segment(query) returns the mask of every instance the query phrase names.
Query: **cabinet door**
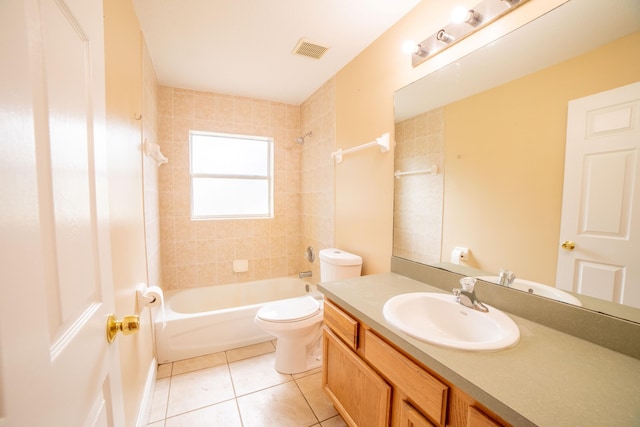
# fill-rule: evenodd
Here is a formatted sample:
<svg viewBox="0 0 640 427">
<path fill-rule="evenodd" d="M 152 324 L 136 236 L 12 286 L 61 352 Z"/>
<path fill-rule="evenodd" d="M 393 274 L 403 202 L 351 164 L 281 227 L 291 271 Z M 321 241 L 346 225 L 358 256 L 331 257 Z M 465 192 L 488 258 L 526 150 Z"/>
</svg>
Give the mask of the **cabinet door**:
<svg viewBox="0 0 640 427">
<path fill-rule="evenodd" d="M 435 427 L 432 423 L 418 411 L 406 401 L 403 401 L 400 413 L 400 420 L 399 427 Z"/>
<path fill-rule="evenodd" d="M 348 425 L 364 427 L 387 426 L 389 421 L 391 398 L 391 389 L 389 385 L 329 330 L 325 327 L 323 331 L 323 388 Z"/>
</svg>

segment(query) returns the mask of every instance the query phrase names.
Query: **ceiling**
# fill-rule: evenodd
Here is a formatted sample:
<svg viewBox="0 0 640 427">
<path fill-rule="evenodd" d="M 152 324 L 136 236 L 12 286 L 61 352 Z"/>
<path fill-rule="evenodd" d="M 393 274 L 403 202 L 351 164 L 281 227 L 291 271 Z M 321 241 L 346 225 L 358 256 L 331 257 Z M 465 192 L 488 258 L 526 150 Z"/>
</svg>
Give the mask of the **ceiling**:
<svg viewBox="0 0 640 427">
<path fill-rule="evenodd" d="M 161 0 L 133 0 L 134 5 L 160 84 L 175 87 L 269 100 L 297 105 L 301 103 L 389 28 L 420 2 L 419 0 Z M 319 60 L 292 53 L 301 38 L 309 42 L 329 48 Z"/>
</svg>

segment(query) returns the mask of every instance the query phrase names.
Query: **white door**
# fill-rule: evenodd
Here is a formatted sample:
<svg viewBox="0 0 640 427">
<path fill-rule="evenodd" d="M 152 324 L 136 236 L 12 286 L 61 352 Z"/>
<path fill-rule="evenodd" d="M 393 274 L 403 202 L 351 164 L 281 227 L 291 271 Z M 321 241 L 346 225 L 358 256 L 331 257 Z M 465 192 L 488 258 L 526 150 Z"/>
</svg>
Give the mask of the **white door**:
<svg viewBox="0 0 640 427">
<path fill-rule="evenodd" d="M 569 102 L 562 215 L 560 237 L 561 241 L 574 242 L 574 250 L 568 242 L 559 252 L 556 286 L 563 289 L 622 304 L 640 307 L 640 82 L 636 83 Z"/>
<path fill-rule="evenodd" d="M 108 344 L 105 334 L 107 316 L 114 309 L 109 238 L 106 178 L 104 54 L 102 0 L 2 0 L 0 8 L 0 52 L 2 63 L 0 91 L 0 251 L 2 295 L 0 299 L 0 426 L 102 426 L 123 424 L 121 382 L 116 344 Z"/>
</svg>

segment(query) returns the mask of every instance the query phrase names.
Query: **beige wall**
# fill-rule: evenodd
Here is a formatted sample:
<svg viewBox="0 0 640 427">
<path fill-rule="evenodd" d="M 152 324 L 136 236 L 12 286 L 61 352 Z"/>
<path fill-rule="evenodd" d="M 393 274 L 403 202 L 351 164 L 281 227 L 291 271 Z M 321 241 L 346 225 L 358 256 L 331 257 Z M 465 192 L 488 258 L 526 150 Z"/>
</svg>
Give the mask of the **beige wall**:
<svg viewBox="0 0 640 427">
<path fill-rule="evenodd" d="M 316 258 L 312 264 L 303 259 L 302 270 L 313 272 L 312 281 L 317 283 L 320 279 L 319 261 L 318 254 L 320 250 L 334 246 L 334 215 L 335 211 L 334 198 L 334 161 L 329 157 L 335 145 L 335 79 L 332 78 L 307 99 L 301 106 L 301 134 L 312 132 L 311 136 L 306 138 L 302 147 L 301 170 L 301 192 L 302 240 L 303 251 L 308 246 L 313 246 Z"/>
<path fill-rule="evenodd" d="M 172 289 L 231 283 L 297 274 L 302 266 L 303 255 L 301 235 L 300 178 L 300 163 L 302 147 L 294 141 L 300 134 L 300 106 L 161 86 L 158 93 L 158 138 L 162 151 L 170 161 L 159 169 L 160 234 L 161 238 L 162 285 L 164 289 Z M 275 217 L 271 219 L 207 220 L 194 221 L 190 220 L 189 130 L 194 130 L 274 137 L 275 200 Z M 233 273 L 232 262 L 237 259 L 249 260 L 249 272 Z"/>
<path fill-rule="evenodd" d="M 401 47 L 406 40 L 421 40 L 435 32 L 448 20 L 452 2 L 445 0 L 424 0 L 414 9 L 346 66 L 336 76 L 336 147 L 346 148 L 372 141 L 385 132 L 390 132 L 394 141 L 393 92 L 411 82 L 518 27 L 560 4 L 566 0 L 534 0 L 528 2 L 489 27 L 464 40 L 416 68 L 411 67 L 410 58 L 402 54 Z M 393 211 L 393 152 L 382 154 L 379 150 L 371 148 L 344 158 L 344 163 L 336 166 L 335 198 L 336 202 L 335 231 L 336 246 L 363 255 L 363 275 L 389 270 L 392 247 Z M 477 2 L 465 0 L 464 5 L 472 6 Z"/>
<path fill-rule="evenodd" d="M 445 262 L 454 246 L 469 246 L 473 253 L 468 265 L 496 272 L 501 268 L 510 268 L 521 277 L 545 283 L 555 283 L 561 214 L 567 110 L 567 101 L 634 82 L 640 78 L 640 33 L 636 33 L 592 52 L 450 105 L 446 106 L 446 147 L 445 220 L 443 234 L 443 258 Z"/>
<path fill-rule="evenodd" d="M 395 125 L 395 135 L 396 143 L 394 159 L 396 171 L 407 172 L 428 170 L 434 166 L 438 169 L 436 175 L 428 173 L 401 176 L 395 180 L 394 195 L 394 204 L 393 255 L 422 263 L 431 264 L 440 262 L 441 256 L 443 214 L 444 176 L 443 172 L 445 140 L 444 127 L 444 108 L 438 108 L 400 122 Z"/>
<path fill-rule="evenodd" d="M 142 38 L 135 14 L 129 0 L 104 1 L 107 135 L 110 220 L 112 257 L 116 312 L 118 318 L 131 314 L 138 314 L 136 302 L 136 285 L 147 282 L 143 201 L 141 139 L 141 121 L 136 119 L 142 112 Z M 140 331 L 134 335 L 118 337 L 126 425 L 135 425 L 138 420 L 145 421 L 140 413 L 143 408 L 147 381 L 154 359 L 149 309 L 140 313 Z"/>
</svg>

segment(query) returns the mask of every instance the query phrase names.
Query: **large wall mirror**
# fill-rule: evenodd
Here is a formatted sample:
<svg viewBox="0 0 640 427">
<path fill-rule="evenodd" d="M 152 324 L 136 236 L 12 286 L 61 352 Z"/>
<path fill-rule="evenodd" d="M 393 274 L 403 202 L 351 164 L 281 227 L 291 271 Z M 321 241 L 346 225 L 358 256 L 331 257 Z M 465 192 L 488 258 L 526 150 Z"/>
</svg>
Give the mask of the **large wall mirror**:
<svg viewBox="0 0 640 427">
<path fill-rule="evenodd" d="M 559 259 L 563 256 L 561 226 L 564 196 L 575 190 L 563 190 L 569 101 L 640 82 L 640 2 L 633 0 L 606 2 L 590 0 L 570 0 L 555 9 L 498 40 L 396 92 L 394 97 L 396 125 L 394 227 L 394 256 L 459 272 L 472 268 L 488 276 L 497 276 L 500 269 L 512 270 L 519 279 L 550 288 L 570 289 L 556 281 Z M 580 306 L 640 323 L 640 304 L 618 289 L 616 295 L 599 297 L 567 292 L 577 298 Z M 627 163 L 633 180 L 624 185 L 640 188 L 636 169 L 640 168 L 640 156 L 636 152 Z M 629 277 L 640 274 L 640 243 L 636 242 L 634 271 L 625 270 Z M 632 234 L 640 237 L 640 212 L 632 211 Z M 460 262 L 452 254 L 457 246 L 469 248 L 468 260 Z M 623 285 L 640 296 L 640 280 L 627 280 Z M 631 120 L 638 125 L 637 110 L 631 109 Z M 524 289 L 543 296 L 548 293 Z"/>
</svg>

